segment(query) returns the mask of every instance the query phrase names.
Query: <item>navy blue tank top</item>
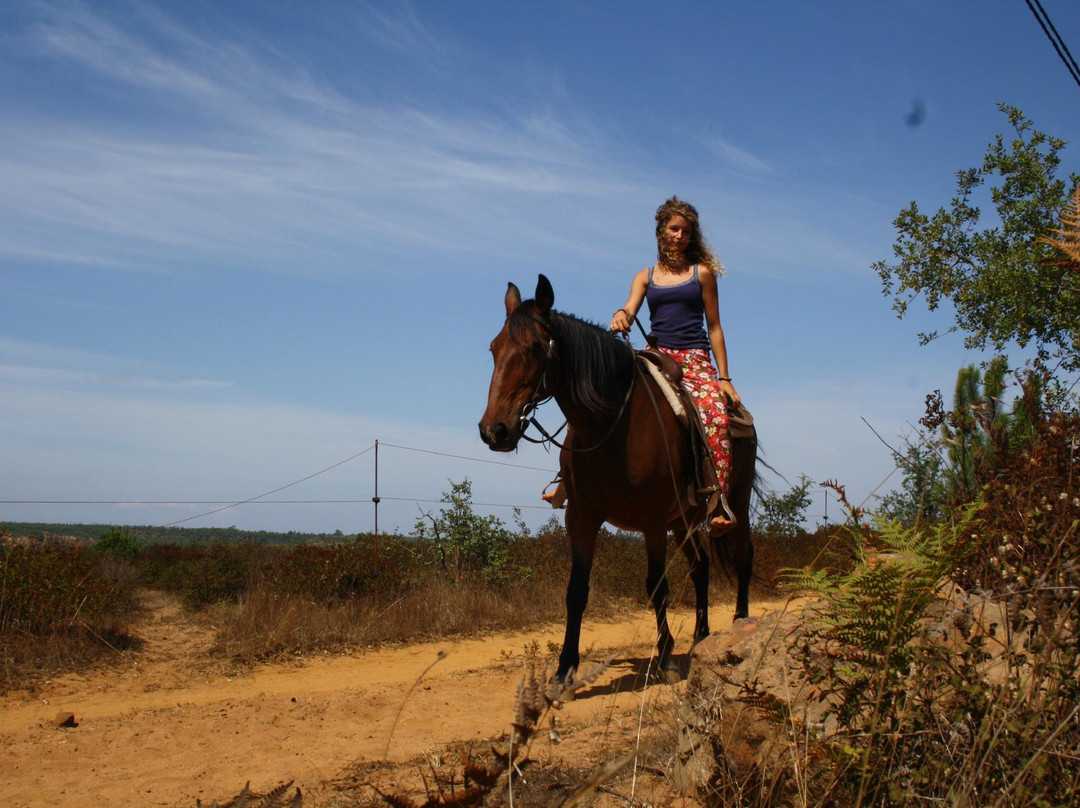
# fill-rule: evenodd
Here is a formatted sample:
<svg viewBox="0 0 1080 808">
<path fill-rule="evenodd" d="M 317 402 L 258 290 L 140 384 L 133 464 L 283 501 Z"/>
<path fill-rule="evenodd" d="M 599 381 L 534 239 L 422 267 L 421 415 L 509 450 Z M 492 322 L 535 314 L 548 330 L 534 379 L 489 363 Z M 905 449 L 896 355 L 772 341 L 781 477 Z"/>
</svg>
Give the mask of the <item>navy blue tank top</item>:
<svg viewBox="0 0 1080 808">
<path fill-rule="evenodd" d="M 698 349 L 710 350 L 710 344 L 704 325 L 704 306 L 698 274 L 698 266 L 694 265 L 692 277 L 680 284 L 672 286 L 658 286 L 653 283 L 653 268 L 649 269 L 646 297 L 649 309 L 651 329 L 660 346 L 677 350 Z"/>
</svg>

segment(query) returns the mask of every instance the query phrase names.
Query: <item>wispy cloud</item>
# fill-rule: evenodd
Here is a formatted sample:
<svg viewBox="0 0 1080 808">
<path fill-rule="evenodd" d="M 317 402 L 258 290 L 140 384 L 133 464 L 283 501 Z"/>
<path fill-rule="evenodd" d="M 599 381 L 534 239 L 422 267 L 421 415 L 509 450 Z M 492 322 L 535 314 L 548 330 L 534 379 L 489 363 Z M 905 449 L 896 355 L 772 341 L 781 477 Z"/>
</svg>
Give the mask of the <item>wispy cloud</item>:
<svg viewBox="0 0 1080 808">
<path fill-rule="evenodd" d="M 54 385 L 64 387 L 118 387 L 163 392 L 178 392 L 185 391 L 229 388 L 234 386 L 228 382 L 205 380 L 169 380 L 108 374 L 89 373 L 62 369 L 11 365 L 0 365 L 0 381 L 16 384 L 21 383 L 31 383 L 35 385 Z"/>
<path fill-rule="evenodd" d="M 739 173 L 750 175 L 762 175 L 771 177 L 776 174 L 774 168 L 764 159 L 743 148 L 719 136 L 704 136 L 701 140 L 702 145 L 716 156 L 724 166 Z"/>
<path fill-rule="evenodd" d="M 165 42 L 152 47 L 149 36 L 102 18 L 83 6 L 62 7 L 34 30 L 40 52 L 124 86 L 149 90 L 146 117 L 133 123 L 122 117 L 78 124 L 14 117 L 1 125 L 0 168 L 6 177 L 0 200 L 7 224 L 0 226 L 0 250 L 7 255 L 93 264 L 95 259 L 123 267 L 162 268 L 175 253 L 229 255 L 282 271 L 295 271 L 301 255 L 341 262 L 367 247 L 398 248 L 422 238 L 477 243 L 465 212 L 483 203 L 504 209 L 517 194 L 593 194 L 620 184 L 595 163 L 595 143 L 583 143 L 556 120 L 526 110 L 520 119 L 476 115 L 471 109 L 454 118 L 408 106 L 377 106 L 344 97 L 326 83 L 317 83 L 297 68 L 287 72 L 234 43 L 204 41 L 173 22 L 156 18 L 153 34 Z M 378 29 L 399 42 L 431 39 L 404 5 L 401 21 L 372 10 Z M 177 97 L 201 125 L 164 129 L 153 124 L 164 94 Z M 57 232 L 63 233 L 61 244 L 50 243 Z"/>
<path fill-rule="evenodd" d="M 123 83 L 205 97 L 217 95 L 222 87 L 196 70 L 183 66 L 179 61 L 151 48 L 148 42 L 139 39 L 84 4 L 60 4 L 40 6 L 44 13 L 43 18 L 32 30 L 33 41 L 44 55 L 69 60 L 101 75 Z M 175 41 L 184 31 L 177 26 L 170 26 L 169 36 Z M 195 40 L 184 35 L 187 45 Z"/>
<path fill-rule="evenodd" d="M 57 390 L 121 389 L 165 393 L 181 393 L 230 390 L 234 388 L 232 381 L 191 378 L 169 378 L 178 375 L 173 369 L 114 356 L 13 338 L 0 337 L 0 380 L 10 387 L 19 386 L 24 389 Z"/>
<path fill-rule="evenodd" d="M 363 20 L 362 30 L 366 37 L 388 50 L 396 51 L 409 58 L 415 58 L 419 55 L 444 54 L 448 51 L 447 43 L 430 32 L 416 15 L 411 6 L 406 3 L 393 4 L 393 11 L 389 12 L 382 8 L 377 8 L 373 5 L 366 5 L 357 10 Z"/>
<path fill-rule="evenodd" d="M 289 61 L 273 62 L 254 44 L 222 41 L 185 27 L 157 12 L 114 18 L 84 5 L 57 5 L 32 31 L 38 54 L 141 95 L 121 102 L 139 106 L 139 114 L 70 121 L 11 116 L 0 125 L 0 212 L 0 254 L 59 261 L 69 256 L 87 267 L 99 262 L 121 267 L 160 270 L 174 265 L 179 256 L 261 266 L 274 271 L 299 272 L 355 267 L 357 254 L 400 251 L 425 243 L 468 251 L 480 244 L 495 253 L 543 252 L 555 233 L 566 244 L 558 215 L 547 228 L 536 218 L 534 198 L 556 199 L 568 218 L 591 207 L 596 199 L 625 199 L 631 193 L 619 149 L 581 112 L 558 117 L 542 101 L 496 112 L 462 104 L 453 114 L 417 103 L 376 104 L 372 98 L 349 97 Z M 386 50 L 436 52 L 438 43 L 405 3 L 390 11 L 367 9 L 362 31 Z M 497 213 L 505 224 L 495 234 L 479 219 Z M 578 250 L 590 252 L 588 233 L 581 232 Z"/>
<path fill-rule="evenodd" d="M 478 76 L 447 77 L 440 85 L 460 94 L 460 102 L 405 85 L 391 100 L 300 63 L 249 33 L 243 41 L 181 23 L 155 7 L 135 6 L 122 16 L 101 7 L 67 3 L 46 6 L 22 40 L 22 50 L 78 75 L 87 92 L 104 92 L 103 112 L 84 117 L 15 110 L 0 125 L 0 255 L 50 266 L 107 267 L 159 272 L 195 266 L 246 267 L 294 275 L 363 271 L 387 256 L 426 248 L 499 257 L 576 255 L 588 262 L 597 254 L 598 233 L 610 234 L 607 245 L 628 242 L 622 201 L 657 197 L 648 158 L 572 102 L 559 81 L 531 83 L 559 96 L 525 101 L 477 96 Z M 412 59 L 417 52 L 451 72 L 455 45 L 424 27 L 408 4 L 352 11 L 346 18 L 386 58 Z M 724 138 L 707 138 L 691 147 L 713 156 L 742 182 L 773 177 L 768 161 Z M 740 206 L 753 206 L 753 188 L 729 186 Z M 663 186 L 701 183 L 701 177 L 663 177 Z"/>
</svg>

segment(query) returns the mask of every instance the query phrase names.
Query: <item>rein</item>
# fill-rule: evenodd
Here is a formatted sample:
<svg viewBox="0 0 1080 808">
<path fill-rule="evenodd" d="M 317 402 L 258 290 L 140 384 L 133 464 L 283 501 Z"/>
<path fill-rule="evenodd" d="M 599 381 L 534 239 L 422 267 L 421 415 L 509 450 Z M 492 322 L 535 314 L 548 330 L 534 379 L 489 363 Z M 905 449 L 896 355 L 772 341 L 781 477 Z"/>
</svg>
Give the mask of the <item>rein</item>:
<svg viewBox="0 0 1080 808">
<path fill-rule="evenodd" d="M 568 426 L 568 421 L 564 421 L 562 425 L 557 429 L 554 435 L 550 434 L 535 418 L 529 415 L 523 415 L 522 420 L 526 425 L 531 424 L 544 436 L 540 439 L 535 439 L 522 432 L 521 438 L 531 443 L 538 444 L 550 443 L 562 450 L 578 453 L 586 453 L 600 448 L 612 435 L 628 405 L 638 376 L 641 372 L 639 368 L 635 366 L 635 372 L 621 406 L 613 418 L 607 433 L 592 446 L 585 448 L 576 448 L 560 442 L 555 438 Z M 545 402 L 541 401 L 529 407 L 526 411 L 535 411 L 536 407 Z"/>
<path fill-rule="evenodd" d="M 560 449 L 576 453 L 586 453 L 600 448 L 613 434 L 629 403 L 638 377 L 641 372 L 635 356 L 635 371 L 621 405 L 612 420 L 611 425 L 603 437 L 593 445 L 585 448 L 575 448 L 559 442 L 556 437 L 569 425 L 567 420 L 551 435 L 533 415 L 539 406 L 551 399 L 550 395 L 540 398 L 540 391 L 545 385 L 548 368 L 554 351 L 555 340 L 550 338 L 543 372 L 531 399 L 523 410 L 519 420 L 520 437 L 530 443 L 539 444 L 550 443 Z M 536 427 L 543 437 L 539 439 L 532 438 L 524 432 L 530 424 Z M 633 349 L 627 338 L 625 344 L 632 354 Z"/>
<path fill-rule="evenodd" d="M 556 344 L 554 338 L 549 338 L 548 348 L 543 371 L 532 396 L 524 408 L 519 420 L 520 437 L 530 443 L 539 444 L 549 443 L 563 450 L 575 453 L 587 453 L 600 448 L 613 434 L 629 403 L 638 379 L 644 375 L 639 358 L 634 356 L 635 370 L 623 400 L 606 434 L 594 444 L 586 448 L 575 448 L 559 442 L 556 437 L 569 425 L 567 420 L 552 434 L 539 423 L 534 414 L 538 407 L 550 399 L 550 395 L 541 397 L 541 392 L 545 387 L 547 374 Z M 671 444 L 667 437 L 660 411 L 660 405 L 650 386 L 645 382 L 644 387 L 648 395 L 659 424 L 667 457 L 673 491 L 677 501 L 681 500 L 679 484 L 675 477 Z M 656 348 L 656 338 L 646 333 L 639 319 L 634 315 L 633 320 L 649 346 Z M 679 511 L 688 538 L 696 528 L 688 521 L 685 509 L 680 504 Z M 529 425 L 534 426 L 544 436 L 538 440 L 525 434 Z M 623 334 L 622 338 L 629 351 L 634 353 L 628 334 Z M 547 324 L 537 320 L 546 328 Z"/>
</svg>

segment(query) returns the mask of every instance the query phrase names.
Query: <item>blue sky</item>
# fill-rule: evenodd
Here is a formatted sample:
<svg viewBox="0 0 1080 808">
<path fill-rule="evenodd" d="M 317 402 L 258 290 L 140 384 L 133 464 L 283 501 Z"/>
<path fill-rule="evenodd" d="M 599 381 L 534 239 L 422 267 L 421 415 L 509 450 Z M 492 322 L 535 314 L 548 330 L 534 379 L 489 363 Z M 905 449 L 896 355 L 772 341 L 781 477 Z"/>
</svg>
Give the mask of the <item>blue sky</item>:
<svg viewBox="0 0 1080 808">
<path fill-rule="evenodd" d="M 967 2 L 381 2 L 7 2 L 0 7 L 0 495 L 5 502 L 162 502 L 191 504 L 1 504 L 0 520 L 215 525 L 256 529 L 359 532 L 374 527 L 375 440 L 379 450 L 379 529 L 408 531 L 454 481 L 469 477 L 478 509 L 509 521 L 515 503 L 533 527 L 550 517 L 537 498 L 556 467 L 556 456 L 532 445 L 511 456 L 490 454 L 476 436 L 490 374 L 489 342 L 500 327 L 507 280 L 531 295 L 540 271 L 552 279 L 558 309 L 601 323 L 624 301 L 634 271 L 654 261 L 653 210 L 673 193 L 698 206 L 708 238 L 729 269 L 719 288 L 732 376 L 756 418 L 775 490 L 785 490 L 800 475 L 840 481 L 857 503 L 900 482 L 891 455 L 866 424 L 895 446 L 913 429 L 929 391 L 951 392 L 958 367 L 979 360 L 955 335 L 920 348 L 916 334 L 952 324 L 947 311 L 896 319 L 870 264 L 891 257 L 894 216 L 912 199 L 934 210 L 953 195 L 956 170 L 977 165 L 993 136 L 1008 129 L 997 102 L 1016 104 L 1045 132 L 1070 140 L 1080 131 L 1080 93 L 1023 0 Z M 1042 0 L 1063 39 L 1080 53 L 1080 3 Z M 1080 143 L 1064 151 L 1065 170 L 1080 170 Z M 904 122 L 916 102 L 927 110 L 921 126 Z M 552 428 L 562 421 L 552 405 L 543 416 Z M 817 492 L 811 516 L 820 518 L 825 494 Z"/>
</svg>

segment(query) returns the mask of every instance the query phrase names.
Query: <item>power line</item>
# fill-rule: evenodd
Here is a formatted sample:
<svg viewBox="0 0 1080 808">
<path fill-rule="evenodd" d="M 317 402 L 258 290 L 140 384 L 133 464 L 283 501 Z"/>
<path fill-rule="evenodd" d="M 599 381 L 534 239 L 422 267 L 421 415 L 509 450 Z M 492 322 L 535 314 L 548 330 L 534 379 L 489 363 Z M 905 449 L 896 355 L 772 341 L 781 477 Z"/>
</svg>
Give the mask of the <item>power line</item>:
<svg viewBox="0 0 1080 808">
<path fill-rule="evenodd" d="M 548 472 L 552 472 L 550 468 L 546 468 L 514 464 L 501 461 L 488 460 L 433 451 L 398 445 L 387 443 L 380 443 L 380 446 L 389 447 L 405 450 L 458 459 L 466 460 L 474 462 L 492 464 L 515 468 Z"/>
<path fill-rule="evenodd" d="M 280 500 L 258 500 L 254 499 L 241 502 L 226 500 L 211 501 L 203 500 L 0 500 L 0 505 L 113 505 L 132 506 L 155 505 L 226 505 L 232 507 L 242 505 L 285 505 L 308 504 L 371 504 L 371 498 L 359 499 Z M 551 509 L 551 505 L 527 505 L 498 503 L 474 502 L 473 505 L 489 507 Z M 444 499 L 436 499 L 412 497 L 381 497 L 382 500 L 404 502 L 431 503 L 443 503 Z"/>
<path fill-rule="evenodd" d="M 1080 68 L 1041 4 L 1040 0 L 1026 0 L 1027 5 L 1032 12 L 1075 82 L 1080 86 Z"/>
<path fill-rule="evenodd" d="M 373 450 L 376 446 L 372 445 L 362 451 L 319 471 L 288 484 L 259 495 L 196 515 L 161 525 L 158 527 L 170 527 L 223 511 L 241 505 L 253 502 L 311 479 L 351 461 Z"/>
<path fill-rule="evenodd" d="M 219 505 L 258 504 L 351 504 L 369 502 L 369 499 L 357 500 L 349 499 L 345 500 L 274 500 L 248 501 L 244 503 L 238 503 L 234 500 L 220 500 L 216 501 L 202 500 L 0 500 L 0 504 L 27 505 Z"/>
<path fill-rule="evenodd" d="M 365 449 L 314 473 L 266 492 L 239 501 L 231 500 L 31 500 L 0 500 L 0 505 L 106 505 L 129 506 L 153 505 L 172 506 L 192 505 L 221 506 L 186 518 L 163 524 L 158 527 L 170 527 L 244 505 L 343 504 L 360 504 L 371 503 L 370 499 L 306 500 L 269 500 L 265 498 L 330 471 L 369 453 L 376 448 L 374 444 Z M 394 444 L 380 443 L 380 446 L 474 462 L 494 464 L 506 467 L 550 473 L 552 469 L 476 458 Z M 549 505 L 522 505 L 475 502 L 475 506 L 505 508 L 534 509 L 550 509 Z M 439 504 L 445 500 L 408 497 L 380 497 L 389 501 Z"/>
</svg>

